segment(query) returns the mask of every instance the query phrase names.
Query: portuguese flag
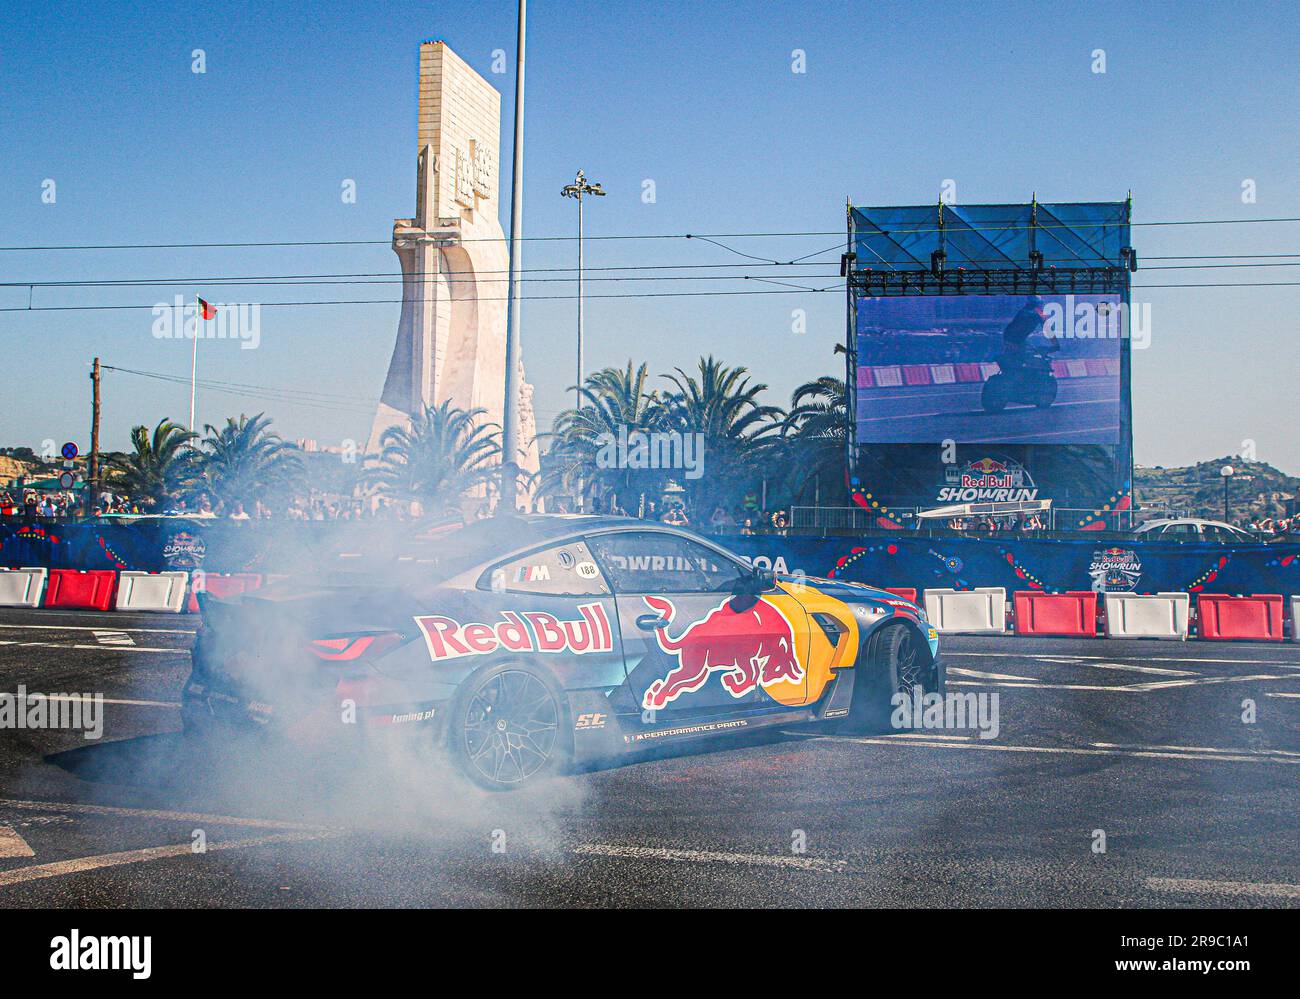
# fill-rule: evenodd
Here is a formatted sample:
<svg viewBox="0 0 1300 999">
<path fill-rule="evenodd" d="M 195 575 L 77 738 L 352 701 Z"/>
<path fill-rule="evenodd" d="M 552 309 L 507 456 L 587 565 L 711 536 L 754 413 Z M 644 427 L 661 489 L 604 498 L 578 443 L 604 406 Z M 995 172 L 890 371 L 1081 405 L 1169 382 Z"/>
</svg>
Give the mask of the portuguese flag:
<svg viewBox="0 0 1300 999">
<path fill-rule="evenodd" d="M 217 309 L 208 302 L 198 296 L 197 301 L 200 307 L 201 317 L 204 321 L 214 319 L 217 313 Z"/>
</svg>

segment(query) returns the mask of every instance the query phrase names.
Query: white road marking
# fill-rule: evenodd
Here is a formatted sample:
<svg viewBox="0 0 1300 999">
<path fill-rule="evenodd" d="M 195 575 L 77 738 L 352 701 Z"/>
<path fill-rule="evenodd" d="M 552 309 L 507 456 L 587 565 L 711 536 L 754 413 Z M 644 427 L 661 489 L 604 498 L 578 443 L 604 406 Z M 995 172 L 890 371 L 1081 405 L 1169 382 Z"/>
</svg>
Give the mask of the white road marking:
<svg viewBox="0 0 1300 999">
<path fill-rule="evenodd" d="M 134 640 L 124 631 L 105 631 L 97 630 L 93 632 L 97 642 L 104 645 L 123 646 L 135 646 Z"/>
<path fill-rule="evenodd" d="M 1265 696 L 1279 698 L 1300 698 L 1300 693 L 1284 692 L 1267 692 Z"/>
<path fill-rule="evenodd" d="M 178 812 L 174 811 L 60 802 L 0 798 L 0 809 L 9 808 L 57 814 L 86 814 L 174 821 L 215 825 L 226 825 L 313 832 L 324 832 L 326 827 L 290 821 L 203 813 Z"/>
<path fill-rule="evenodd" d="M 77 626 L 57 624 L 22 624 L 0 623 L 0 628 L 44 630 L 81 631 L 95 631 L 99 630 L 92 626 Z M 157 633 L 180 634 L 197 634 L 195 629 L 141 628 L 120 628 L 115 630 L 130 633 Z"/>
<path fill-rule="evenodd" d="M 998 744 L 976 740 L 967 742 L 923 741 L 903 741 L 885 737 L 872 737 L 860 738 L 827 736 L 818 738 L 837 741 L 846 741 L 869 745 L 898 746 L 903 745 L 927 748 L 959 749 L 1019 753 L 1036 753 L 1058 755 L 1107 756 L 1229 762 L 1244 762 L 1300 765 L 1300 758 L 1257 755 L 1238 755 L 1226 750 L 1213 753 L 1172 752 L 1153 750 L 1088 748 L 1074 747 L 1046 747 Z"/>
<path fill-rule="evenodd" d="M 25 642 L 14 640 L 0 640 L 0 646 L 36 647 L 100 651 L 117 651 L 163 653 L 169 653 L 189 655 L 191 651 L 187 648 L 148 647 L 132 645 L 119 647 L 100 644 L 68 644 L 57 642 Z"/>
<path fill-rule="evenodd" d="M 604 844 L 581 844 L 569 849 L 572 854 L 634 860 L 653 860 L 683 863 L 724 864 L 732 866 L 752 866 L 790 868 L 822 874 L 853 874 L 866 872 L 851 866 L 845 860 L 808 857 L 737 853 L 688 849 Z M 1295 899 L 1300 899 L 1300 885 L 1281 883 L 1264 883 L 1159 877 L 1143 878 L 1144 887 L 1152 891 Z"/>
<path fill-rule="evenodd" d="M 1149 877 L 1144 879 L 1144 883 L 1147 888 L 1157 891 L 1204 894 L 1247 895 L 1276 898 L 1300 899 L 1300 885 L 1281 883 L 1258 883 L 1176 878 Z"/>
<path fill-rule="evenodd" d="M 1067 655 L 1040 653 L 945 651 L 941 652 L 944 659 L 956 657 L 993 658 L 1004 660 L 1011 658 L 1025 658 L 1064 664 L 1075 664 L 1090 660 L 1094 661 L 1115 662 L 1116 655 Z M 1269 665 L 1280 668 L 1294 669 L 1297 663 L 1279 660 L 1211 658 L 1187 655 L 1181 656 L 1145 656 L 1141 657 L 1144 662 L 1170 662 L 1188 665 L 1203 663 L 1238 665 Z"/>
<path fill-rule="evenodd" d="M 1169 750 L 1183 752 L 1227 753 L 1247 753 L 1284 756 L 1300 758 L 1300 752 L 1267 748 L 1257 749 L 1245 747 L 1197 747 L 1170 745 L 1138 745 L 1116 744 L 1101 742 L 1093 742 L 1092 746 L 1109 749 L 1140 750 Z"/>
<path fill-rule="evenodd" d="M 194 854 L 190 842 L 179 844 L 85 857 L 0 871 L 0 888 L 37 880 L 91 871 L 110 867 Z M 328 833 L 280 833 L 267 836 L 222 842 L 208 840 L 206 853 L 218 851 L 315 840 L 332 835 Z"/>
<path fill-rule="evenodd" d="M 1240 676 L 1220 677 L 1200 677 L 1193 679 L 1156 682 L 1134 685 L 1134 689 L 1148 691 L 1188 686 L 1216 684 L 1239 682 L 1296 679 L 1300 679 L 1300 673 L 1278 675 L 1270 674 L 1257 674 Z"/>
<path fill-rule="evenodd" d="M 1141 666 L 1126 663 L 1106 662 L 1091 662 L 1083 664 L 1093 668 L 1129 671 L 1149 674 L 1179 676 L 1194 676 L 1198 675 L 1195 671 L 1170 669 L 1157 667 Z"/>
<path fill-rule="evenodd" d="M 1102 691 L 1134 692 L 1136 688 L 1130 686 L 1116 685 L 1112 686 L 1100 685 L 1070 684 L 1052 684 L 1040 682 L 968 681 L 949 681 L 948 686 L 1004 687 L 1013 688 L 1023 688 L 1043 690 L 1079 690 Z"/>
<path fill-rule="evenodd" d="M 29 857 L 34 856 L 34 852 L 22 837 L 10 826 L 0 824 L 0 858 Z"/>
<path fill-rule="evenodd" d="M 1039 682 L 1038 678 L 996 673 L 985 672 L 955 667 L 949 667 L 947 673 L 986 679 L 1020 681 L 1035 683 Z"/>
<path fill-rule="evenodd" d="M 948 686 L 1004 687 L 1044 690 L 1063 690 L 1096 691 L 1127 693 L 1142 693 L 1165 689 L 1201 685 L 1243 682 L 1300 679 L 1300 673 L 1280 674 L 1257 674 L 1229 677 L 1197 677 L 1189 679 L 1131 684 L 1103 685 L 1085 684 L 1059 684 L 1039 682 L 1019 682 L 971 680 L 963 681 L 949 681 Z"/>
<path fill-rule="evenodd" d="M 642 859 L 699 863 L 720 863 L 739 866 L 761 866 L 791 868 L 822 873 L 844 873 L 850 871 L 847 862 L 842 860 L 831 860 L 794 855 L 747 854 L 696 850 L 602 844 L 581 844 L 571 848 L 570 852 L 581 855 L 610 857 L 638 860 Z"/>
<path fill-rule="evenodd" d="M 943 734 L 913 731 L 911 732 L 900 732 L 894 733 L 894 738 L 916 738 L 939 739 L 962 741 L 968 740 L 975 737 L 971 735 Z"/>
</svg>

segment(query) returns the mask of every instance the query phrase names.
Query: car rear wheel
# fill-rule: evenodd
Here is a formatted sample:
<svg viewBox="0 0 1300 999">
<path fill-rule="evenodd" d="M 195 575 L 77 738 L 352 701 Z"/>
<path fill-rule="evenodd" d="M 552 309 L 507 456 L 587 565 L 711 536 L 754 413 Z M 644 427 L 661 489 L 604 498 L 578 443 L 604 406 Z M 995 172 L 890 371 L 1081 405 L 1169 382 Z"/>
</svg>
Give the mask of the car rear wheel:
<svg viewBox="0 0 1300 999">
<path fill-rule="evenodd" d="M 857 668 L 862 671 L 856 678 L 853 699 L 848 719 L 849 727 L 863 731 L 893 731 L 890 721 L 894 708 L 892 698 L 900 692 L 911 698 L 915 687 L 919 685 L 923 693 L 942 692 L 943 678 L 941 669 L 931 655 L 928 646 L 912 627 L 902 623 L 888 625 L 872 636 L 868 646 L 867 655 Z"/>
<path fill-rule="evenodd" d="M 558 770 L 568 756 L 565 699 L 550 677 L 523 665 L 507 664 L 480 672 L 467 680 L 449 720 L 448 735 L 452 752 L 463 772 L 474 782 L 490 790 L 515 789 Z"/>
</svg>

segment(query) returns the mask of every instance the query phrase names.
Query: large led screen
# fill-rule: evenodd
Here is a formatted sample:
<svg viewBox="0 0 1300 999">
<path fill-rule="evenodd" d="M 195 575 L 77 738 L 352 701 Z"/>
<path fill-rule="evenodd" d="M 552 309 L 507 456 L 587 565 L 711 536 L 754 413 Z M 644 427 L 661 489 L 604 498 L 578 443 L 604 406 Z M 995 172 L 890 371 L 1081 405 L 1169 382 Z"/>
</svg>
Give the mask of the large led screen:
<svg viewBox="0 0 1300 999">
<path fill-rule="evenodd" d="M 1119 295 L 899 297 L 859 298 L 856 310 L 856 438 L 859 444 L 916 444 L 952 441 L 961 444 L 1119 444 L 1123 408 L 1121 346 L 1128 329 Z"/>
</svg>

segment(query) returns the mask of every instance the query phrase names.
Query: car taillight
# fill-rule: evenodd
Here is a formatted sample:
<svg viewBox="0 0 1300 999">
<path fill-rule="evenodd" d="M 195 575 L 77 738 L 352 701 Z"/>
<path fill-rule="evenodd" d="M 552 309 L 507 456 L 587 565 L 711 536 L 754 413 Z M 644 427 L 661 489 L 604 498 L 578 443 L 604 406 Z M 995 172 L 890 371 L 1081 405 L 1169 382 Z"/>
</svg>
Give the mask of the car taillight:
<svg viewBox="0 0 1300 999">
<path fill-rule="evenodd" d="M 380 632 L 340 636 L 313 640 L 309 644 L 310 650 L 320 659 L 332 662 L 350 662 L 362 659 L 375 659 L 405 642 L 405 636 L 397 632 Z"/>
</svg>

